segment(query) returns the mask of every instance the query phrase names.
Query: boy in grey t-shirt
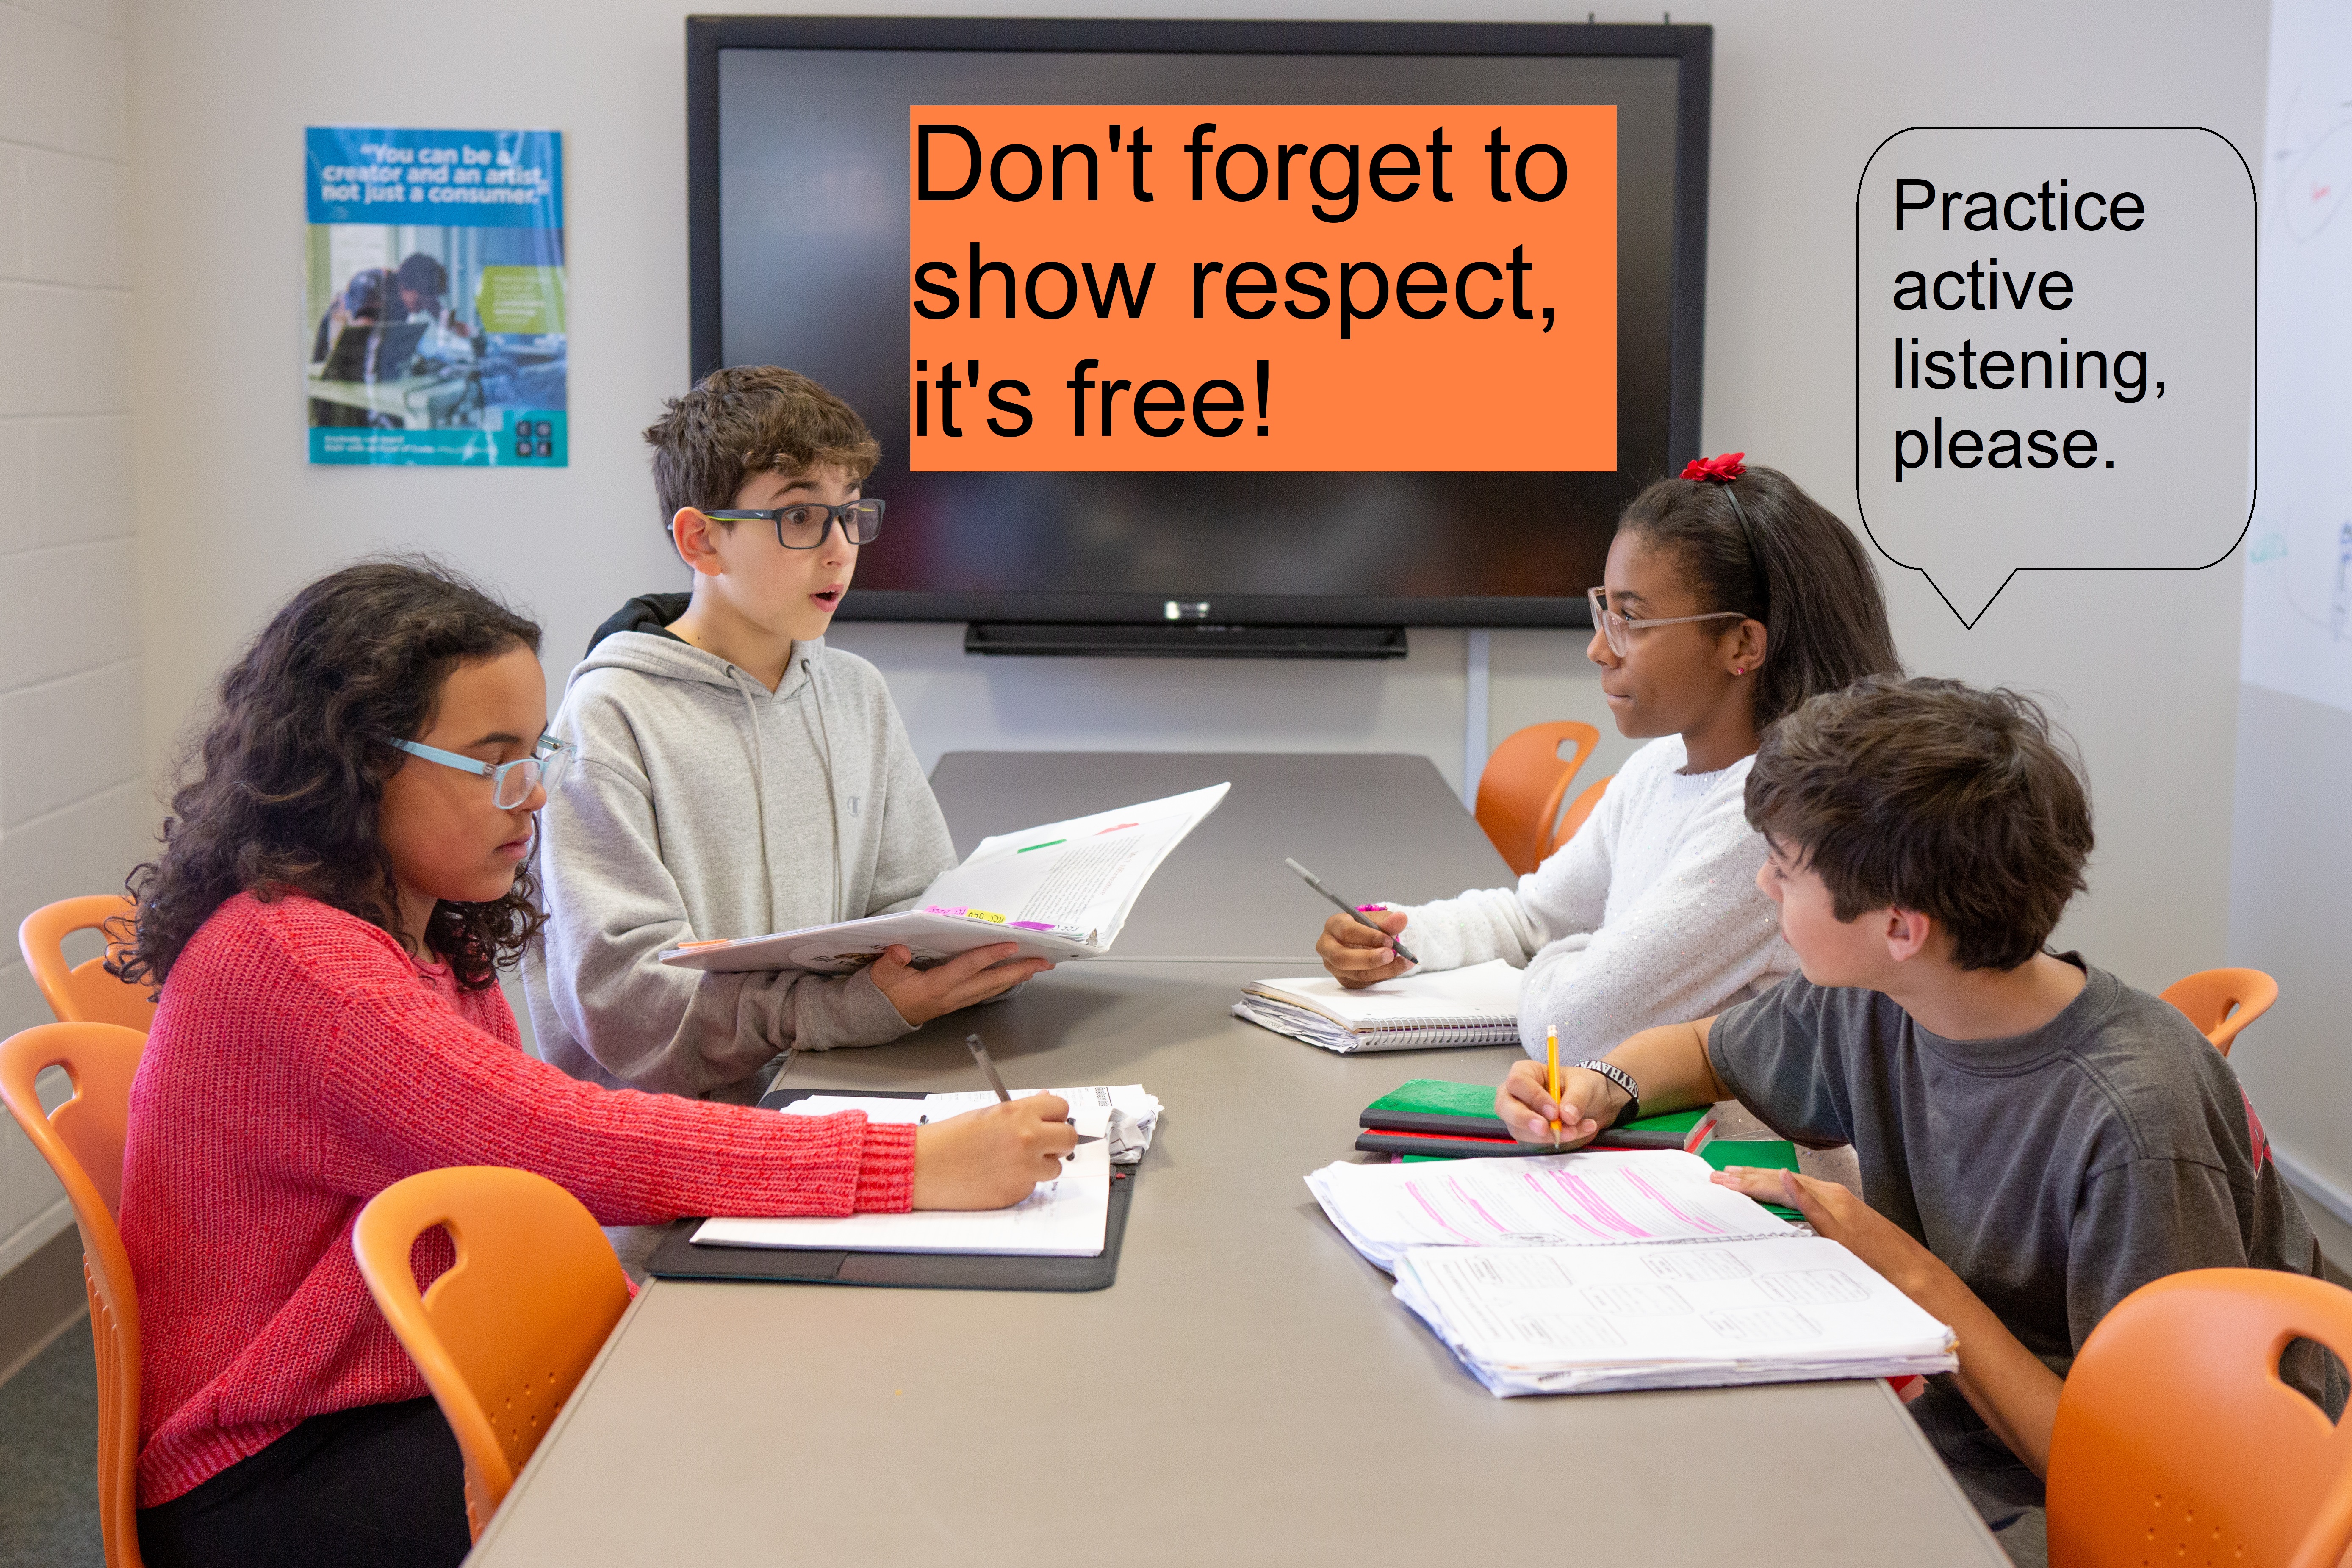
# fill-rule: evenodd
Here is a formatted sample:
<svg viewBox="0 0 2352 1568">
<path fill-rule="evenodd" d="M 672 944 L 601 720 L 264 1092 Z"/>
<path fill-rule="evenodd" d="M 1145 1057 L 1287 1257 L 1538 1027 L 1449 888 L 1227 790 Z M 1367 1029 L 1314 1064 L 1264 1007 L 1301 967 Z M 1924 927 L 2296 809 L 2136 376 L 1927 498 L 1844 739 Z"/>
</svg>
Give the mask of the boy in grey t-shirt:
<svg viewBox="0 0 2352 1568">
<path fill-rule="evenodd" d="M 1733 1170 L 1717 1179 L 1757 1196 L 1791 1204 L 1958 1332 L 1959 1371 L 1933 1380 L 1913 1412 L 1985 1517 L 1999 1530 L 2039 1505 L 2061 1382 L 2087 1335 L 2118 1300 L 2154 1279 L 2189 1268 L 2245 1266 L 2317 1273 L 2315 1238 L 2273 1161 L 2259 1120 L 2225 1062 L 2177 1009 L 2043 943 L 2082 880 L 2092 838 L 2087 795 L 2039 709 L 2022 698 L 1939 680 L 1875 678 L 1808 702 L 1765 738 L 1745 789 L 1748 816 L 1770 847 L 1760 879 L 1802 968 L 1777 989 L 1710 1019 L 1635 1034 L 1603 1058 L 1612 1071 L 1568 1070 L 1556 1105 L 1538 1063 L 1518 1064 L 1496 1102 L 1520 1138 L 1581 1142 L 1638 1107 L 1648 1112 L 1737 1097 L 1782 1134 L 1808 1145 L 1853 1144 L 1864 1191 L 1780 1172 Z M 2333 1414 L 2344 1405 L 2342 1368 L 2301 1342 L 2283 1370 Z"/>
</svg>

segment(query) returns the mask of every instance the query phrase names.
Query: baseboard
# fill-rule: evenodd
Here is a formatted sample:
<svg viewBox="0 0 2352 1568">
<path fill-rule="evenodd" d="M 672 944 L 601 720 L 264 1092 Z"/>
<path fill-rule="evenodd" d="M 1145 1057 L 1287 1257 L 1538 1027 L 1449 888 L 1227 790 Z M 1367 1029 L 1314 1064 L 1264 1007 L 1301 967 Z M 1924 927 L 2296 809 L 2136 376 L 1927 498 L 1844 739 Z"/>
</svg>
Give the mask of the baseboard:
<svg viewBox="0 0 2352 1568">
<path fill-rule="evenodd" d="M 79 1228 L 71 1226 L 48 1240 L 0 1278 L 0 1382 L 4 1382 L 87 1311 L 88 1300 L 83 1273 L 83 1254 Z"/>
<path fill-rule="evenodd" d="M 2304 1213 L 2319 1243 L 2327 1277 L 2337 1284 L 2352 1284 L 2352 1195 L 2308 1164 L 2273 1143 L 2272 1157 L 2301 1201 Z"/>
</svg>

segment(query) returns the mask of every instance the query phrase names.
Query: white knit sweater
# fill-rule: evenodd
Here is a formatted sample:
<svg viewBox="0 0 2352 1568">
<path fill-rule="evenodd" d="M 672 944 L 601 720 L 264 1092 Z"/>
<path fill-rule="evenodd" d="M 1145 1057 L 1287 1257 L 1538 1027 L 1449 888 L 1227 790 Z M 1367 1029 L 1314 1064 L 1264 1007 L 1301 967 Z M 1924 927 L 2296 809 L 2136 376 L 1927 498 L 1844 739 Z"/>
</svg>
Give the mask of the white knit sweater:
<svg viewBox="0 0 2352 1568">
<path fill-rule="evenodd" d="M 1643 745 L 1614 777 L 1595 811 L 1569 843 L 1512 888 L 1482 889 L 1403 910 L 1410 918 L 1402 938 L 1427 970 L 1448 969 L 1500 958 L 1525 968 L 1520 1016 L 1521 1043 L 1536 1058 L 1544 1055 L 1546 1026 L 1558 1025 L 1563 1063 L 1600 1056 L 1641 1028 L 1708 1016 L 1769 988 L 1798 966 L 1780 933 L 1776 909 L 1755 884 L 1766 847 L 1744 819 L 1742 796 L 1751 758 L 1714 773 L 1686 775 L 1685 742 L 1675 735 Z"/>
</svg>

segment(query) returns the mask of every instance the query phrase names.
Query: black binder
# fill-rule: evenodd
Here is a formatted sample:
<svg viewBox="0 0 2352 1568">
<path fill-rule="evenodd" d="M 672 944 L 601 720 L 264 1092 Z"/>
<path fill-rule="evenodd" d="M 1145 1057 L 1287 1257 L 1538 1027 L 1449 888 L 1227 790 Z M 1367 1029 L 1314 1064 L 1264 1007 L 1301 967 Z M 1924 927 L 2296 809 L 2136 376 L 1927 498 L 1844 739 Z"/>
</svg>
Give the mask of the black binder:
<svg viewBox="0 0 2352 1568">
<path fill-rule="evenodd" d="M 690 1238 L 702 1221 L 691 1217 L 675 1222 L 646 1264 L 648 1273 L 658 1279 L 749 1280 L 886 1287 L 1049 1291 L 1088 1291 L 1108 1288 L 1115 1279 L 1137 1166 L 1112 1166 L 1104 1248 L 1097 1258 L 1075 1258 L 890 1253 L 695 1246 Z M 843 1091 L 793 1088 L 772 1091 L 759 1102 L 763 1109 L 777 1109 L 811 1095 Z M 861 1097 L 922 1099 L 920 1092 L 864 1090 Z"/>
</svg>

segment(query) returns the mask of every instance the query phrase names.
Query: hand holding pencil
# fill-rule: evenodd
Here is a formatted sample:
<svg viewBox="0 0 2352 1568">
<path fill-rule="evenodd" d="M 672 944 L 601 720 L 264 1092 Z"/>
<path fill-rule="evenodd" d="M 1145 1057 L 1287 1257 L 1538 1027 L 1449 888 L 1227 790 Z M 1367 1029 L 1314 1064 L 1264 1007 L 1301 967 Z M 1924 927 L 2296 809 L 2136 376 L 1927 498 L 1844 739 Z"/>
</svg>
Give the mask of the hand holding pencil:
<svg viewBox="0 0 2352 1568">
<path fill-rule="evenodd" d="M 1352 905 L 1296 860 L 1286 858 L 1286 864 L 1322 897 L 1343 911 L 1327 920 L 1316 949 L 1328 972 L 1345 987 L 1360 988 L 1404 974 L 1419 962 L 1399 939 L 1409 921 L 1404 913 L 1373 905 Z"/>
<path fill-rule="evenodd" d="M 1553 1074 L 1549 1062 L 1522 1059 L 1514 1064 L 1503 1086 L 1496 1090 L 1494 1113 L 1519 1141 L 1570 1150 L 1584 1145 L 1610 1125 L 1622 1105 L 1622 1091 L 1602 1075 L 1571 1067 L 1559 1069 L 1558 1091 L 1552 1090 Z"/>
</svg>

